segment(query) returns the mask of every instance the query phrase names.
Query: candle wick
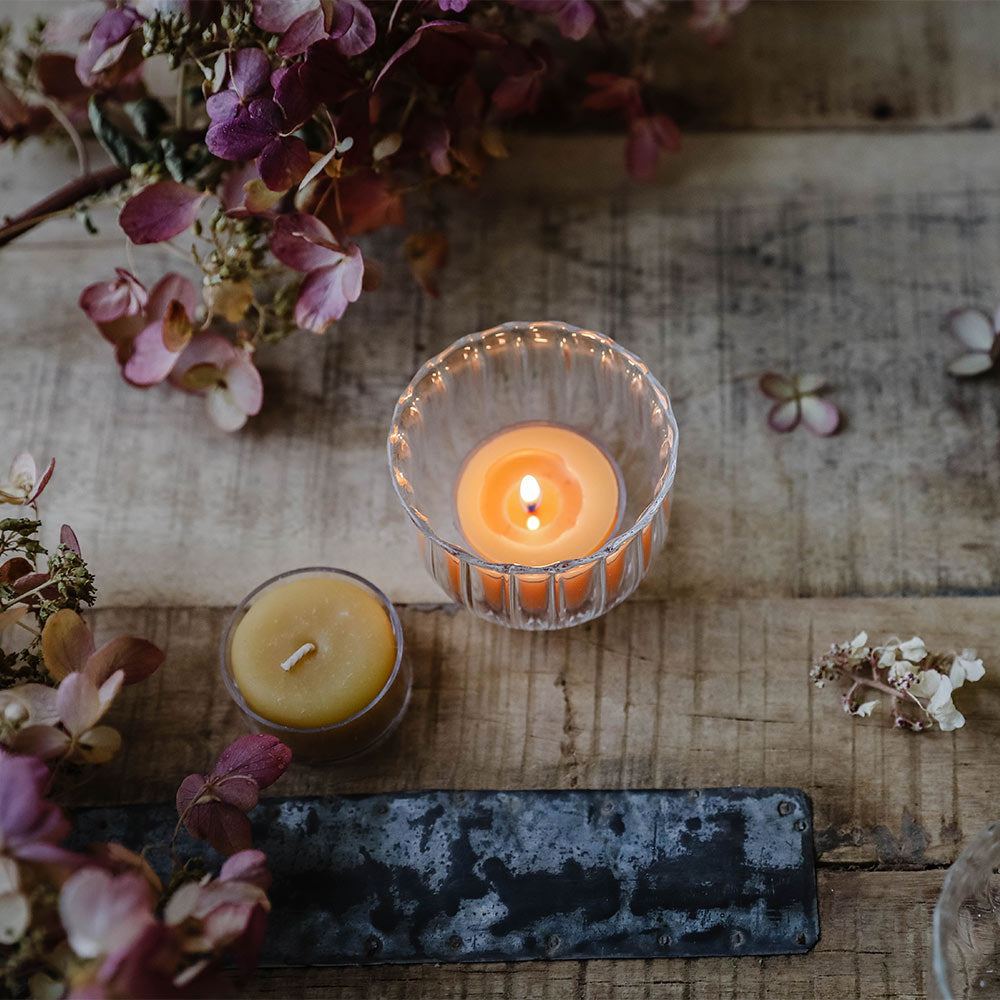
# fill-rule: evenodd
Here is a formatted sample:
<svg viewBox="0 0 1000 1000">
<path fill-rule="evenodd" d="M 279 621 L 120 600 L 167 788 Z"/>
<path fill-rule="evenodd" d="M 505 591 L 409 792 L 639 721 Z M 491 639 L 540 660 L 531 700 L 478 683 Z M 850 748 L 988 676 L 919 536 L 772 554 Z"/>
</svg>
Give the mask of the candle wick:
<svg viewBox="0 0 1000 1000">
<path fill-rule="evenodd" d="M 316 650 L 316 646 L 312 642 L 307 642 L 301 646 L 291 655 L 280 664 L 283 670 L 288 671 L 308 654 Z"/>
</svg>

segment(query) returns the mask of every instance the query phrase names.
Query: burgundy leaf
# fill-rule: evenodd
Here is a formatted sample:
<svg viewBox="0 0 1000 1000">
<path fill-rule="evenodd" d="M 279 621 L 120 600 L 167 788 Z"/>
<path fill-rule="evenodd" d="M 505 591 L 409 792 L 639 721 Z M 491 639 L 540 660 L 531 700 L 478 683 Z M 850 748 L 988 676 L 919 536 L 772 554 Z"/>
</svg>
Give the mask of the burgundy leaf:
<svg viewBox="0 0 1000 1000">
<path fill-rule="evenodd" d="M 598 110 L 607 110 L 622 109 L 629 118 L 641 114 L 642 106 L 639 81 L 634 78 L 606 72 L 600 72 L 587 75 L 586 82 L 595 89 L 594 93 L 588 95 L 582 102 L 582 107 Z"/>
<path fill-rule="evenodd" d="M 178 235 L 190 227 L 195 220 L 206 195 L 189 186 L 172 181 L 160 181 L 145 188 L 126 203 L 119 217 L 119 223 L 134 244 L 147 244 L 163 241 Z"/>
<path fill-rule="evenodd" d="M 263 734 L 254 734 L 242 737 L 233 742 L 220 756 L 212 772 L 211 777 L 220 777 L 239 774 L 252 778 L 263 788 L 268 787 L 286 770 L 291 760 L 291 751 L 274 736 Z"/>
<path fill-rule="evenodd" d="M 247 813 L 257 805 L 260 786 L 253 778 L 241 775 L 231 775 L 226 777 L 210 779 L 213 791 L 219 800 L 227 803 Z"/>
<path fill-rule="evenodd" d="M 259 167 L 262 178 L 267 187 L 273 191 L 282 191 L 297 185 L 308 172 L 312 164 L 308 148 L 302 140 L 293 136 L 281 136 L 268 144 L 260 154 Z"/>
<path fill-rule="evenodd" d="M 501 36 L 476 29 L 461 21 L 440 20 L 427 22 L 419 27 L 389 58 L 378 75 L 372 87 L 373 91 L 377 89 L 382 80 L 389 71 L 402 57 L 415 48 L 424 40 L 437 34 L 458 36 L 471 48 L 485 48 L 502 49 L 507 43 Z"/>
<path fill-rule="evenodd" d="M 86 663 L 85 671 L 93 680 L 99 686 L 118 670 L 124 671 L 124 684 L 133 684 L 148 678 L 162 663 L 166 655 L 152 643 L 144 639 L 128 636 L 120 636 L 106 644 L 94 653 Z"/>
<path fill-rule="evenodd" d="M 200 774 L 189 774 L 181 783 L 176 794 L 176 807 L 179 817 L 183 814 L 207 788 L 208 779 Z"/>
<path fill-rule="evenodd" d="M 77 555 L 81 555 L 81 549 L 76 535 L 72 528 L 67 524 L 63 524 L 60 531 L 60 542 Z"/>
<path fill-rule="evenodd" d="M 55 460 L 53 457 L 48 464 L 40 477 L 35 483 L 33 488 L 26 499 L 26 503 L 33 503 L 40 495 L 50 480 L 54 471 L 55 465 Z"/>
<path fill-rule="evenodd" d="M 304 82 L 317 101 L 329 104 L 338 104 L 359 89 L 360 84 L 342 53 L 337 48 L 337 43 L 332 39 L 322 39 L 309 47 L 305 59 L 305 73 Z"/>
<path fill-rule="evenodd" d="M 250 821 L 244 812 L 234 806 L 224 802 L 215 801 L 210 803 L 193 806 L 188 813 L 184 824 L 189 832 L 194 838 L 206 841 L 222 854 L 231 855 L 252 846 L 252 833 Z"/>
<path fill-rule="evenodd" d="M 305 63 L 300 62 L 277 71 L 272 78 L 274 89 L 274 99 L 283 111 L 285 118 L 283 132 L 292 132 L 312 115 L 316 108 L 318 100 L 308 85 L 308 73 Z"/>
<path fill-rule="evenodd" d="M 0 565 L 0 584 L 12 584 L 17 580 L 21 579 L 32 573 L 32 564 L 26 559 L 22 557 L 13 557 Z"/>
</svg>

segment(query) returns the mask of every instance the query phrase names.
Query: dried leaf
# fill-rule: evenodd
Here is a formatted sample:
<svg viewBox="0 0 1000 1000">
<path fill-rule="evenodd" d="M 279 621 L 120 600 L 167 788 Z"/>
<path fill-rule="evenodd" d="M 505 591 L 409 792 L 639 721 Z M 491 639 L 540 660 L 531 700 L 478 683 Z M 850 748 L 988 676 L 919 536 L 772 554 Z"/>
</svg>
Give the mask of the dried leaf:
<svg viewBox="0 0 1000 1000">
<path fill-rule="evenodd" d="M 94 651 L 94 638 L 90 629 L 76 612 L 64 607 L 48 618 L 42 631 L 42 655 L 47 671 L 57 681 L 61 681 L 72 673 L 83 668 Z"/>
<path fill-rule="evenodd" d="M 118 670 L 123 671 L 125 684 L 133 684 L 144 680 L 157 670 L 165 658 L 165 654 L 154 644 L 144 639 L 130 636 L 120 636 L 109 642 L 91 656 L 86 663 L 85 671 L 99 687 Z"/>
<path fill-rule="evenodd" d="M 291 751 L 276 737 L 264 734 L 252 734 L 237 739 L 221 754 L 212 772 L 212 777 L 220 777 L 233 775 L 241 775 L 252 778 L 262 788 L 267 787 L 283 774 L 291 760 Z"/>
</svg>

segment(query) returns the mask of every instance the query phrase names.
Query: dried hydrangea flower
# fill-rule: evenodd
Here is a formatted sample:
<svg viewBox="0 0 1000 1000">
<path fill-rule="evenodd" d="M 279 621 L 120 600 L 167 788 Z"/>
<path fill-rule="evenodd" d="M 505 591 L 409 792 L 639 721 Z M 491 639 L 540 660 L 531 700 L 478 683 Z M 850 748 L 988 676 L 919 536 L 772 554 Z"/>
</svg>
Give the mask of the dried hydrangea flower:
<svg viewBox="0 0 1000 1000">
<path fill-rule="evenodd" d="M 27 451 L 16 455 L 9 466 L 6 483 L 0 483 L 0 504 L 9 504 L 19 506 L 31 505 L 35 503 L 49 481 L 54 470 L 55 460 L 51 460 L 39 478 L 34 458 Z"/>
<path fill-rule="evenodd" d="M 963 649 L 961 653 L 931 654 L 922 639 L 916 636 L 906 641 L 891 636 L 882 646 L 869 646 L 866 632 L 862 632 L 849 643 L 833 644 L 828 652 L 813 664 L 809 675 L 818 688 L 830 681 L 836 681 L 842 685 L 844 710 L 852 715 L 869 716 L 879 706 L 878 699 L 861 701 L 862 695 L 874 692 L 891 697 L 893 725 L 919 732 L 936 724 L 943 731 L 952 731 L 965 725 L 965 718 L 952 701 L 953 692 L 967 682 L 979 680 L 986 673 L 983 664 L 973 649 Z"/>
<path fill-rule="evenodd" d="M 953 376 L 966 377 L 978 375 L 991 370 L 1000 358 L 1000 306 L 991 318 L 980 310 L 968 308 L 953 311 L 946 320 L 950 332 L 964 344 L 969 350 L 953 359 L 946 370 Z"/>
<path fill-rule="evenodd" d="M 762 375 L 759 381 L 760 390 L 767 396 L 776 401 L 768 414 L 767 421 L 770 428 L 780 433 L 790 432 L 801 423 L 817 436 L 830 436 L 838 430 L 841 420 L 841 414 L 836 406 L 821 395 L 830 389 L 827 380 L 821 376 L 802 374 L 791 377 L 768 371 Z"/>
</svg>

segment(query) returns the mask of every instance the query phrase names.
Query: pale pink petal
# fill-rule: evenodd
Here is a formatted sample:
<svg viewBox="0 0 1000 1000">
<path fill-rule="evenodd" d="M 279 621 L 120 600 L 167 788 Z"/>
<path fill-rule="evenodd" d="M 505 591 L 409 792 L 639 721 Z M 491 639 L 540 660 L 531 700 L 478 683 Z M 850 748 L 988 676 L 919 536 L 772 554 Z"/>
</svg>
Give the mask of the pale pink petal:
<svg viewBox="0 0 1000 1000">
<path fill-rule="evenodd" d="M 164 317 L 171 302 L 176 301 L 181 303 L 190 318 L 194 316 L 199 304 L 199 294 L 189 279 L 171 271 L 158 281 L 150 292 L 146 313 L 149 321 L 157 320 Z"/>
<path fill-rule="evenodd" d="M 348 27 L 337 34 L 337 47 L 344 56 L 353 57 L 369 49 L 374 43 L 376 39 L 376 27 L 374 19 L 368 7 L 360 0 L 339 0 L 338 9 L 349 7 L 353 9 L 353 16 Z"/>
<path fill-rule="evenodd" d="M 947 366 L 948 373 L 954 376 L 963 377 L 978 375 L 990 370 L 994 363 L 989 353 L 981 351 L 973 351 L 954 358 Z"/>
<path fill-rule="evenodd" d="M 97 687 L 91 679 L 82 673 L 72 673 L 60 683 L 57 694 L 57 704 L 61 721 L 72 736 L 78 736 L 90 729 L 98 722 L 104 711 Z"/>
<path fill-rule="evenodd" d="M 119 217 L 119 223 L 132 242 L 138 244 L 156 243 L 176 236 L 188 229 L 195 220 L 206 195 L 187 185 L 172 181 L 160 181 L 146 187 L 126 203 Z"/>
<path fill-rule="evenodd" d="M 195 366 L 207 365 L 223 371 L 232 363 L 239 350 L 229 340 L 211 331 L 196 334 L 182 353 L 170 377 L 171 384 L 191 392 L 183 383 L 184 375 Z M 199 393 L 204 390 L 198 389 Z"/>
<path fill-rule="evenodd" d="M 11 748 L 18 753 L 25 754 L 44 760 L 62 755 L 69 745 L 70 739 L 63 731 L 51 725 L 40 724 L 22 727 L 15 735 L 11 743 Z"/>
<path fill-rule="evenodd" d="M 800 400 L 802 420 L 807 429 L 820 436 L 829 436 L 836 432 L 840 424 L 841 416 L 839 410 L 832 402 L 817 396 L 806 396 Z"/>
<path fill-rule="evenodd" d="M 947 321 L 950 331 L 967 346 L 978 351 L 989 352 L 992 347 L 996 334 L 993 324 L 988 316 L 979 310 L 968 308 L 953 311 L 948 317 Z"/>
<path fill-rule="evenodd" d="M 801 416 L 800 401 L 795 398 L 784 402 L 780 402 L 771 408 L 767 420 L 769 426 L 774 430 L 780 433 L 787 433 L 794 429 L 798 424 Z"/>
<path fill-rule="evenodd" d="M 595 22 L 595 13 L 590 3 L 585 0 L 567 0 L 559 9 L 556 15 L 557 24 L 562 35 L 573 40 L 580 40 L 585 37 Z"/>
<path fill-rule="evenodd" d="M 222 430 L 232 432 L 240 429 L 247 423 L 248 415 L 236 402 L 227 388 L 223 386 L 214 386 L 205 393 L 207 411 L 212 421 Z"/>
<path fill-rule="evenodd" d="M 256 415 L 260 411 L 263 399 L 263 387 L 261 377 L 248 352 L 241 351 L 233 362 L 225 371 L 226 386 L 235 404 L 247 415 Z"/>
<path fill-rule="evenodd" d="M 307 272 L 339 263 L 344 257 L 328 227 L 316 217 L 305 213 L 286 213 L 278 216 L 269 244 L 272 252 L 281 262 L 296 270 Z"/>
<path fill-rule="evenodd" d="M 148 884 L 140 875 L 129 873 L 115 876 L 98 867 L 86 867 L 72 875 L 63 885 L 59 899 L 59 914 L 71 948 L 81 958 L 89 959 L 108 954 L 127 945 L 139 936 L 151 919 L 152 898 Z"/>
<path fill-rule="evenodd" d="M 294 311 L 295 321 L 300 328 L 321 334 L 331 322 L 342 317 L 349 303 L 344 291 L 342 267 L 338 266 L 326 267 L 310 272 L 300 288 Z"/>
<path fill-rule="evenodd" d="M 773 372 L 766 372 L 760 377 L 759 384 L 760 390 L 768 397 L 777 400 L 787 400 L 794 399 L 796 395 L 796 388 L 793 380 L 781 374 Z"/>
<path fill-rule="evenodd" d="M 28 927 L 31 917 L 31 912 L 27 897 L 18 891 L 0 893 L 0 945 L 11 946 L 21 939 Z"/>
<path fill-rule="evenodd" d="M 21 452 L 14 457 L 9 468 L 7 480 L 8 484 L 18 487 L 27 495 L 33 487 L 36 479 L 37 469 L 32 455 L 27 452 Z"/>
<path fill-rule="evenodd" d="M 125 674 L 123 670 L 119 669 L 114 672 L 105 680 L 100 685 L 98 689 L 98 698 L 101 708 L 101 716 L 105 713 L 113 700 L 117 695 L 124 681 Z"/>
<path fill-rule="evenodd" d="M 265 891 L 270 887 L 272 877 L 267 867 L 267 857 L 262 851 L 251 849 L 233 855 L 225 861 L 220 871 L 219 877 L 220 881 L 237 880 L 255 885 Z"/>
<path fill-rule="evenodd" d="M 147 297 L 144 287 L 127 271 L 117 267 L 118 279 L 93 284 L 84 289 L 80 296 L 79 305 L 93 322 L 98 323 L 112 322 L 124 316 L 137 314 L 146 305 Z"/>
<path fill-rule="evenodd" d="M 126 380 L 136 386 L 145 387 L 157 384 L 166 379 L 172 370 L 179 356 L 177 352 L 172 351 L 164 344 L 164 335 L 163 320 L 158 320 L 145 328 L 134 341 L 132 354 L 123 368 L 123 374 Z"/>
</svg>

